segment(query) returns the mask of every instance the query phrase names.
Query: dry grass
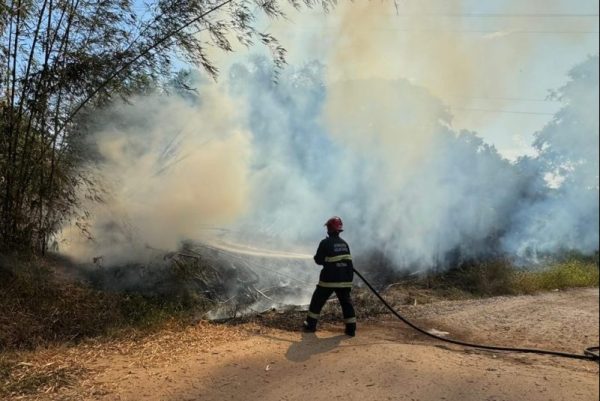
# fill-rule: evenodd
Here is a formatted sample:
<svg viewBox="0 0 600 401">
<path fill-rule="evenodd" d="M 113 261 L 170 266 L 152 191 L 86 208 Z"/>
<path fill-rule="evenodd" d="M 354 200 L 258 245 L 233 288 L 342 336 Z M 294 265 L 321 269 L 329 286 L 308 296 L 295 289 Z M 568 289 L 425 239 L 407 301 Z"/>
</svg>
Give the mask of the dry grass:
<svg viewBox="0 0 600 401">
<path fill-rule="evenodd" d="M 55 360 L 50 362 L 43 361 L 27 362 L 19 360 L 15 354 L 10 357 L 0 355 L 0 396 L 5 397 L 15 397 L 33 394 L 47 394 L 55 391 L 62 387 L 74 385 L 87 370 L 83 366 L 69 362 Z"/>
<path fill-rule="evenodd" d="M 76 342 L 86 338 L 117 335 L 122 331 L 134 327 L 150 332 L 161 327 L 164 323 L 174 318 L 188 316 L 190 312 L 171 300 L 144 296 L 137 294 L 112 293 L 95 290 L 79 282 L 57 277 L 53 270 L 53 266 L 43 259 L 18 260 L 18 261 L 2 259 L 0 263 L 0 307 L 2 311 L 0 315 L 0 350 L 29 349 L 55 343 Z"/>
<path fill-rule="evenodd" d="M 133 329 L 120 333 L 120 337 L 111 339 L 105 338 L 86 339 L 75 346 L 54 346 L 33 351 L 14 351 L 0 354 L 0 399 L 7 399 L 74 399 L 81 398 L 83 393 L 92 396 L 110 393 L 110 383 L 102 383 L 97 379 L 108 368 L 115 368 L 104 361 L 120 361 L 124 368 L 160 368 L 177 363 L 191 351 L 198 352 L 207 351 L 220 344 L 247 338 L 251 333 L 264 332 L 265 328 L 252 324 L 240 325 L 233 327 L 202 321 L 194 325 L 182 326 L 179 322 L 173 321 L 164 325 L 162 330 L 152 333 L 147 333 Z"/>
<path fill-rule="evenodd" d="M 207 349 L 217 344 L 246 336 L 249 332 L 264 333 L 273 329 L 298 330 L 306 312 L 298 311 L 270 312 L 235 320 L 224 326 L 203 322 L 190 325 L 190 312 L 175 304 L 134 294 L 127 295 L 98 291 L 76 282 L 58 278 L 52 266 L 43 260 L 20 261 L 17 269 L 15 263 L 0 258 L 0 394 L 0 398 L 53 399 L 53 394 L 88 394 L 92 397 L 109 391 L 92 379 L 104 369 L 101 362 L 117 355 L 124 356 L 130 366 L 158 366 L 170 363 L 186 348 Z M 382 288 L 382 293 L 393 306 L 423 304 L 446 299 L 460 299 L 493 295 L 528 294 L 540 291 L 585 286 L 598 286 L 598 265 L 592 261 L 571 259 L 538 270 L 519 270 L 501 261 L 465 266 L 442 273 L 404 281 Z M 382 304 L 365 288 L 356 288 L 353 293 L 356 308 L 361 321 L 387 313 Z M 339 323 L 340 311 L 335 299 L 326 304 L 321 319 L 324 324 Z"/>
<path fill-rule="evenodd" d="M 145 333 L 151 333 L 173 319 L 188 323 L 192 313 L 201 314 L 203 305 L 182 305 L 165 298 L 153 298 L 136 294 L 111 293 L 95 290 L 76 281 L 58 277 L 48 260 L 38 259 L 12 261 L 0 258 L 0 306 L 3 312 L 0 316 L 0 350 L 29 349 L 54 343 L 77 342 L 87 338 L 121 336 L 122 332 L 133 328 Z M 528 294 L 540 291 L 585 286 L 598 286 L 598 266 L 592 261 L 572 259 L 542 269 L 530 270 L 519 270 L 503 260 L 465 265 L 443 272 L 404 280 L 381 289 L 394 305 L 399 305 L 428 303 L 440 299 L 461 299 L 473 297 L 518 294 Z M 362 311 L 363 316 L 376 316 L 385 312 L 384 307 L 364 289 L 356 288 L 354 295 L 357 310 Z M 275 315 L 269 318 L 261 317 L 269 325 L 287 328 L 288 324 Z M 333 319 L 337 310 L 325 307 L 324 317 Z"/>
</svg>

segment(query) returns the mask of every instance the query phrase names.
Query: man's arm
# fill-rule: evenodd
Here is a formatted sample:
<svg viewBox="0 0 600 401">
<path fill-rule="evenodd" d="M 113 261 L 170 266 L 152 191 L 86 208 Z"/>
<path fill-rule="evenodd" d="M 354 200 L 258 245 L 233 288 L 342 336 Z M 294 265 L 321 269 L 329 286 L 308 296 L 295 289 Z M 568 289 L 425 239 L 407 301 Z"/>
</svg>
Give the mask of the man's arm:
<svg viewBox="0 0 600 401">
<path fill-rule="evenodd" d="M 325 240 L 322 240 L 319 245 L 316 254 L 314 255 L 314 259 L 315 263 L 319 265 L 323 265 L 325 260 L 326 252 Z"/>
</svg>

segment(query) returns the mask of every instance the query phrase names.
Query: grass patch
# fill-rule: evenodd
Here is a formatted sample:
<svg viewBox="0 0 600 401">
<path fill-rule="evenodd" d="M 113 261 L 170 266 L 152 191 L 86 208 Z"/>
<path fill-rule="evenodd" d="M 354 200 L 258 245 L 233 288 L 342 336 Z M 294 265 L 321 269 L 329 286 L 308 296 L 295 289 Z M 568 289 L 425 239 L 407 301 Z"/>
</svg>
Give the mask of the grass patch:
<svg viewBox="0 0 600 401">
<path fill-rule="evenodd" d="M 582 287 L 597 287 L 599 284 L 599 270 L 598 266 L 592 263 L 576 260 L 570 260 L 543 269 L 535 270 L 526 270 L 516 271 L 512 276 L 512 285 L 516 293 L 527 294 L 544 291 L 559 289 Z"/>
<path fill-rule="evenodd" d="M 544 266 L 526 267 L 518 267 L 505 260 L 496 260 L 477 263 L 464 264 L 443 272 L 432 273 L 412 281 L 411 285 L 422 288 L 433 290 L 437 296 L 453 293 L 459 297 L 472 296 L 489 296 L 530 294 L 543 291 L 581 287 L 599 287 L 599 268 L 595 261 L 581 258 L 577 259 L 572 258 L 565 260 L 557 261 Z"/>
<path fill-rule="evenodd" d="M 12 359 L 6 356 L 0 355 L 0 396 L 5 397 L 15 397 L 33 394 L 44 393 L 49 393 L 61 387 L 72 385 L 85 371 L 84 367 L 71 365 L 61 365 L 54 363 L 41 363 L 19 362 L 18 359 Z"/>
<path fill-rule="evenodd" d="M 512 283 L 516 270 L 511 264 L 503 260 L 493 260 L 479 263 L 467 263 L 454 268 L 447 271 L 435 274 L 427 278 L 428 286 L 434 289 L 447 291 L 458 290 L 471 295 L 480 296 L 492 296 L 510 294 L 515 293 Z"/>
<path fill-rule="evenodd" d="M 99 291 L 80 282 L 58 278 L 48 260 L 34 258 L 26 260 L 8 260 L 4 258 L 0 262 L 0 350 L 25 349 L 32 349 L 38 346 L 54 343 L 75 342 L 85 338 L 100 336 L 113 336 L 126 329 L 155 330 L 165 323 L 174 319 L 183 319 L 189 316 L 194 305 L 188 300 L 154 296 L 145 296 L 140 294 Z"/>
</svg>

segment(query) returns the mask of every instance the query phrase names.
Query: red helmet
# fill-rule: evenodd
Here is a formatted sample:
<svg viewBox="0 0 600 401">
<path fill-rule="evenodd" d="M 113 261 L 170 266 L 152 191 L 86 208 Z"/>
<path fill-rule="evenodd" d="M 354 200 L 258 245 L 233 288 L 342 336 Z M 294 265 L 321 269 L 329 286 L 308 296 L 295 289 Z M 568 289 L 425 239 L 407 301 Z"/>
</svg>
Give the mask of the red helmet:
<svg viewBox="0 0 600 401">
<path fill-rule="evenodd" d="M 328 232 L 342 232 L 343 230 L 343 223 L 340 217 L 336 216 L 334 216 L 329 219 L 325 224 L 327 228 Z"/>
</svg>

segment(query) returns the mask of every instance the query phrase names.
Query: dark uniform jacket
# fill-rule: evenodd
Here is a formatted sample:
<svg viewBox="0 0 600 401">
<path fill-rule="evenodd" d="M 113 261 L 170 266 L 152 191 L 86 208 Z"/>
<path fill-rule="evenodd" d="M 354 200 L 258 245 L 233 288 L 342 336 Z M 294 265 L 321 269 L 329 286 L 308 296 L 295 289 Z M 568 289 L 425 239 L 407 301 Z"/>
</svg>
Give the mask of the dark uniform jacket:
<svg viewBox="0 0 600 401">
<path fill-rule="evenodd" d="M 321 241 L 313 260 L 319 265 L 323 266 L 320 276 L 319 286 L 333 288 L 339 288 L 352 287 L 353 273 L 353 268 L 352 259 L 348 245 L 343 239 L 336 235 L 331 235 Z"/>
</svg>

